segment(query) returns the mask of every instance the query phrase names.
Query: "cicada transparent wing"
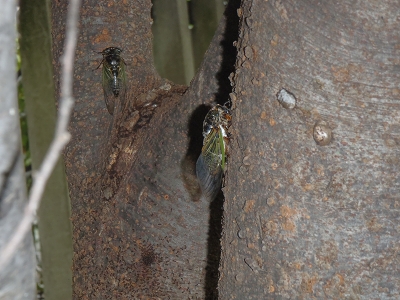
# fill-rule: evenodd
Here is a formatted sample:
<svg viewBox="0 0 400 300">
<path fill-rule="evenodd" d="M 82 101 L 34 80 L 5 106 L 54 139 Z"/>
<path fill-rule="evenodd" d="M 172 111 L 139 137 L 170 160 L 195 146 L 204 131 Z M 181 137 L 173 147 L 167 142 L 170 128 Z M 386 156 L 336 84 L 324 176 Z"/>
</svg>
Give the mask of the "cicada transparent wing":
<svg viewBox="0 0 400 300">
<path fill-rule="evenodd" d="M 196 164 L 196 174 L 202 191 L 205 196 L 211 199 L 215 198 L 221 186 L 226 164 L 227 146 L 229 139 L 227 135 L 227 130 L 230 125 L 231 116 L 229 109 L 223 106 L 217 105 L 208 112 L 203 125 L 203 132 L 204 138 L 202 150 Z"/>
<path fill-rule="evenodd" d="M 204 195 L 212 199 L 216 196 L 221 186 L 223 174 L 224 173 L 223 164 L 223 160 L 225 160 L 225 153 L 223 144 L 221 145 L 220 133 L 217 129 L 213 129 L 206 138 L 202 151 L 197 161 L 196 166 L 196 174 L 200 184 L 200 186 Z"/>
<path fill-rule="evenodd" d="M 115 96 L 112 89 L 113 85 L 113 81 L 114 81 L 111 69 L 105 65 L 107 64 L 103 62 L 102 75 L 102 82 L 104 94 L 104 98 L 108 112 L 113 116 L 115 104 Z"/>
<path fill-rule="evenodd" d="M 125 106 L 127 84 L 126 80 L 125 63 L 125 62 L 121 56 L 121 62 L 119 66 L 116 78 L 114 77 L 113 76 L 114 81 L 113 86 L 113 93 L 117 96 L 114 96 L 119 98 L 121 104 L 121 108 L 124 108 Z"/>
<path fill-rule="evenodd" d="M 102 65 L 103 63 L 102 74 L 102 82 L 105 100 L 107 109 L 111 115 L 114 113 L 115 105 L 115 101 L 118 97 L 121 103 L 121 107 L 124 107 L 125 103 L 126 89 L 126 82 L 125 61 L 120 55 L 122 51 L 121 49 L 114 47 L 110 47 L 100 52 L 103 56 Z"/>
</svg>

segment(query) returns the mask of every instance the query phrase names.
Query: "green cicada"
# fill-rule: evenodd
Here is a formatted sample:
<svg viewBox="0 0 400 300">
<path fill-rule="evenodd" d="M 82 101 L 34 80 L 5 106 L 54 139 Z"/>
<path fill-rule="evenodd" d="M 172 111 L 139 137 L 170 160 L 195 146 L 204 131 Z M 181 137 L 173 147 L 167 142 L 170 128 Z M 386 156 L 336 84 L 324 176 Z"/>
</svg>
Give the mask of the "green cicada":
<svg viewBox="0 0 400 300">
<path fill-rule="evenodd" d="M 124 107 L 125 99 L 126 87 L 126 83 L 125 62 L 121 55 L 122 49 L 115 47 L 109 47 L 98 53 L 103 55 L 103 58 L 98 68 L 103 64 L 102 71 L 102 83 L 106 105 L 108 112 L 113 116 L 115 105 L 115 99 L 119 98 L 121 103 L 121 107 Z"/>
<path fill-rule="evenodd" d="M 229 140 L 228 133 L 228 129 L 231 124 L 231 112 L 226 106 L 216 105 L 208 112 L 203 123 L 203 137 L 204 137 L 202 150 L 196 164 L 196 174 L 201 188 L 204 195 L 212 200 L 216 196 L 221 187 L 223 175 L 226 167 L 227 149 Z"/>
</svg>

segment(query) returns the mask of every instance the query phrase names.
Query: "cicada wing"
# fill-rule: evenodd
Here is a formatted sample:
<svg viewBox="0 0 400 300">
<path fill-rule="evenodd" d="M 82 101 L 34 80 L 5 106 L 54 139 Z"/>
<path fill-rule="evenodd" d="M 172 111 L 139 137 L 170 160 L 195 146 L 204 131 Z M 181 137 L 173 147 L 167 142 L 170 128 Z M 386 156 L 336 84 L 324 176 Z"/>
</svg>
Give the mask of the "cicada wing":
<svg viewBox="0 0 400 300">
<path fill-rule="evenodd" d="M 113 76 L 110 68 L 108 67 L 106 62 L 103 63 L 102 76 L 102 84 L 104 93 L 104 97 L 107 109 L 110 114 L 113 115 L 114 111 L 115 103 L 115 96 L 113 92 Z"/>
<path fill-rule="evenodd" d="M 224 145 L 219 144 L 224 140 L 220 138 L 221 134 L 220 130 L 213 128 L 207 136 L 206 136 L 202 150 L 196 164 L 196 174 L 200 184 L 200 186 L 204 194 L 212 199 L 216 196 L 221 187 L 224 170 L 223 169 L 222 162 L 225 161 Z"/>
<path fill-rule="evenodd" d="M 215 198 L 221 188 L 223 173 L 221 168 L 215 172 L 211 173 L 209 167 L 207 163 L 207 159 L 201 153 L 196 163 L 196 174 L 202 191 L 205 196 L 211 200 Z"/>
<path fill-rule="evenodd" d="M 121 107 L 122 111 L 124 109 L 126 102 L 126 96 L 127 84 L 125 68 L 125 63 L 123 59 L 121 59 L 120 68 L 118 74 L 118 79 L 119 89 L 120 89 L 118 98 L 120 99 Z"/>
<path fill-rule="evenodd" d="M 106 90 L 104 90 L 104 94 L 106 106 L 108 111 L 112 116 L 114 112 L 115 102 L 115 98 L 116 98 L 112 92 L 110 93 Z"/>
</svg>

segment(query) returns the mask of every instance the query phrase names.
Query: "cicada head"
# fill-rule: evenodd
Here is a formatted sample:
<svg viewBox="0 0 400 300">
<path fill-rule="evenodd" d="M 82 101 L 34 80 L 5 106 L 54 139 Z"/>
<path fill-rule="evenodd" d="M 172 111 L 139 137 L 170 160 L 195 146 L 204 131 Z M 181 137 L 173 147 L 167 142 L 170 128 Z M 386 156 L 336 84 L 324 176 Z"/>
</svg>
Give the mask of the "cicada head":
<svg viewBox="0 0 400 300">
<path fill-rule="evenodd" d="M 117 47 L 109 47 L 100 52 L 99 53 L 103 55 L 103 57 L 111 56 L 116 55 L 116 56 L 120 56 L 120 54 L 121 54 L 123 50 Z"/>
<path fill-rule="evenodd" d="M 217 128 L 215 127 L 223 126 L 226 131 L 230 126 L 231 122 L 231 113 L 229 109 L 227 107 L 219 105 L 215 105 L 207 114 L 203 123 L 203 137 L 206 137 L 210 132 L 212 128 Z"/>
</svg>

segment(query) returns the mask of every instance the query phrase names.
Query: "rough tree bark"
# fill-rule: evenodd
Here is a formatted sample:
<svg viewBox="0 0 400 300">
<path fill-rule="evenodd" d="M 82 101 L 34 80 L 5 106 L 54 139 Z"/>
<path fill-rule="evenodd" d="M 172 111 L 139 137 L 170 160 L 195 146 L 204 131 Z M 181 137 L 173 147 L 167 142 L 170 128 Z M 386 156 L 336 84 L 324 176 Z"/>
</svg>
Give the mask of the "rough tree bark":
<svg viewBox="0 0 400 300">
<path fill-rule="evenodd" d="M 400 53 L 400 40 L 398 32 L 400 5 L 395 1 L 342 1 L 338 2 L 309 0 L 305 1 L 244 1 L 239 13 L 241 22 L 235 75 L 232 79 L 235 105 L 231 130 L 233 137 L 232 149 L 226 181 L 222 249 L 220 293 L 222 299 L 395 299 L 400 298 L 399 241 L 399 189 Z M 313 139 L 314 127 L 317 122 L 331 128 L 333 135 L 331 142 L 322 147 Z M 297 99 L 295 109 L 289 109 L 277 102 L 277 95 L 283 87 Z"/>
<path fill-rule="evenodd" d="M 398 126 L 399 38 L 396 34 L 398 3 L 388 1 L 342 1 L 341 5 L 315 1 L 256 1 L 244 1 L 238 12 L 241 20 L 236 71 L 230 78 L 234 86 L 233 103 L 232 147 L 225 185 L 223 252 L 219 287 L 221 298 L 251 299 L 322 298 L 395 298 L 399 291 L 398 258 L 398 175 Z M 221 49 L 223 28 L 221 24 L 201 68 L 188 90 L 159 78 L 152 66 L 150 0 L 120 2 L 83 1 L 80 38 L 78 43 L 75 94 L 77 102 L 71 128 L 73 139 L 65 153 L 68 180 L 71 194 L 74 231 L 74 291 L 76 299 L 178 299 L 215 297 L 215 258 L 208 232 L 212 232 L 209 203 L 200 197 L 193 170 L 201 145 L 201 122 L 207 110 L 204 103 L 225 102 L 229 91 L 228 75 L 220 70 L 233 50 Z M 93 72 L 102 58 L 94 53 L 110 46 L 123 47 L 129 81 L 128 105 L 111 116 L 106 111 L 101 88 L 100 72 Z M 66 1 L 54 1 L 53 8 L 54 54 L 59 57 Z M 333 139 L 325 146 L 317 145 L 313 137 L 313 127 L 322 120 L 333 132 Z M 276 95 L 283 88 L 295 96 L 296 108 L 288 109 L 278 103 Z M 235 30 L 235 25 L 227 24 L 227 28 Z"/>
</svg>

